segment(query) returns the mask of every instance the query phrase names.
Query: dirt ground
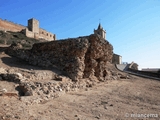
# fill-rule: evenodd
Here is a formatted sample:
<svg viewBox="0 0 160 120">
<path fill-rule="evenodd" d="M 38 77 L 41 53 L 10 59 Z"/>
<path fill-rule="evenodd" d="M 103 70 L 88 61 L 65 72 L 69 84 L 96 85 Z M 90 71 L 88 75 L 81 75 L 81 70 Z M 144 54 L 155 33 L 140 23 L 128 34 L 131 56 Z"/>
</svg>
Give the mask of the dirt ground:
<svg viewBox="0 0 160 120">
<path fill-rule="evenodd" d="M 160 81 L 134 76 L 131 78 L 133 79 L 110 80 L 106 82 L 101 82 L 94 86 L 86 89 L 72 92 L 65 93 L 59 97 L 55 98 L 55 99 L 38 104 L 29 105 L 21 101 L 17 96 L 10 96 L 12 97 L 5 96 L 0 96 L 0 120 L 42 120 L 98 120 L 96 119 L 103 120 L 146 120 L 144 119 L 151 120 L 160 120 Z M 15 91 L 15 83 L 4 81 L 0 81 L 0 87 L 6 87 L 8 91 L 12 92 Z M 0 67 L 4 67 L 8 68 L 14 66 L 15 68 L 14 62 L 8 61 L 8 65 L 6 60 L 9 60 L 7 56 L 3 55 L 3 57 L 0 61 Z M 20 64 L 15 67 L 20 67 Z M 4 57 L 6 59 L 4 62 Z"/>
<path fill-rule="evenodd" d="M 4 117 L 1 118 L 7 119 L 7 118 L 11 120 L 15 119 L 28 120 L 94 120 L 98 119 L 103 120 L 118 120 L 139 119 L 139 117 L 134 117 L 130 115 L 135 114 L 158 114 L 158 116 L 147 118 L 149 119 L 155 119 L 160 120 L 160 95 L 159 97 L 160 89 L 160 82 L 158 81 L 147 79 L 137 77 L 136 79 L 132 80 L 119 80 L 109 81 L 104 83 L 100 83 L 90 89 L 67 93 L 53 100 L 40 104 L 31 105 L 27 105 L 22 102 L 15 97 L 11 97 L 11 98 L 3 96 L 4 97 L 0 97 L 0 115 Z M 147 119 L 142 116 L 141 119 Z"/>
</svg>

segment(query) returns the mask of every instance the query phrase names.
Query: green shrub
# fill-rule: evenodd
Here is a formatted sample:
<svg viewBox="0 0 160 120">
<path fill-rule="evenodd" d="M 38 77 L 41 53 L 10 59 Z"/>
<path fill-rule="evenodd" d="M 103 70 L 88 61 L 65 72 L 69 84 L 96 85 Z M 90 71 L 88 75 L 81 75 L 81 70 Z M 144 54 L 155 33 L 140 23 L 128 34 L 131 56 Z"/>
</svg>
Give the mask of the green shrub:
<svg viewBox="0 0 160 120">
<path fill-rule="evenodd" d="M 29 44 L 23 44 L 21 45 L 25 48 L 31 48 L 33 46 Z"/>
</svg>

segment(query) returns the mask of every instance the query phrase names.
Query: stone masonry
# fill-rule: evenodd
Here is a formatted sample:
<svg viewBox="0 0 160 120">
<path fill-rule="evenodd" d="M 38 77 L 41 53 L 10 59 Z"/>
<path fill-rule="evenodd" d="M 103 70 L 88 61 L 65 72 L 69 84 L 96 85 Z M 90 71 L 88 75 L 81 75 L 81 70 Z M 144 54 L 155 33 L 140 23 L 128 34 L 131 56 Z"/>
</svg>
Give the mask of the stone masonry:
<svg viewBox="0 0 160 120">
<path fill-rule="evenodd" d="M 112 63 L 115 64 L 122 64 L 122 56 L 121 56 L 117 54 L 113 54 Z"/>
<path fill-rule="evenodd" d="M 43 29 L 39 28 L 39 21 L 33 18 L 31 19 L 29 19 L 28 22 L 28 27 L 23 30 L 23 33 L 28 37 L 29 37 L 37 39 L 45 39 L 49 41 L 56 40 L 56 35 L 48 32 Z"/>
<path fill-rule="evenodd" d="M 41 28 L 39 28 L 39 21 L 33 18 L 31 19 L 29 19 L 28 22 L 28 26 L 25 26 L 18 24 L 5 20 L 0 19 L 0 30 L 7 31 L 17 32 L 21 32 L 25 34 L 28 37 L 38 39 L 44 39 L 49 41 L 56 40 L 56 35 L 49 32 Z"/>
<path fill-rule="evenodd" d="M 81 79 L 88 78 L 100 80 L 104 80 L 109 79 L 109 75 L 110 75 L 109 69 L 106 64 L 111 64 L 112 60 L 113 52 L 113 48 L 111 44 L 99 35 L 97 34 L 91 34 L 93 35 L 83 37 L 68 39 L 61 40 L 34 44 L 32 49 L 30 50 L 8 50 L 9 54 L 16 56 L 27 61 L 31 64 L 35 65 L 48 67 L 51 66 L 55 66 L 62 71 L 73 80 L 76 81 Z"/>
</svg>

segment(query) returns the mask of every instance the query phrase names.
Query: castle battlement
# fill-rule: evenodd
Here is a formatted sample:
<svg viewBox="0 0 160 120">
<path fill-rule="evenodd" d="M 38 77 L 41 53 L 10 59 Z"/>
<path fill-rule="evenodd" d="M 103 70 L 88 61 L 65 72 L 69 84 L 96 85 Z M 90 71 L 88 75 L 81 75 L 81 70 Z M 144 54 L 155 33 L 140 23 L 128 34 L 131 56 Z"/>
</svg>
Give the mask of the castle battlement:
<svg viewBox="0 0 160 120">
<path fill-rule="evenodd" d="M 3 21 L 13 25 L 21 26 L 22 27 L 27 27 L 21 24 L 15 23 L 11 21 L 9 21 L 6 19 L 4 19 L 4 20 L 0 18 L 0 21 Z"/>
<path fill-rule="evenodd" d="M 39 21 L 33 18 L 31 19 L 29 19 L 28 22 L 28 26 L 24 26 L 24 25 L 17 24 L 13 22 L 1 19 L 0 20 L 0 30 L 6 31 L 19 32 L 20 32 L 24 33 L 27 37 L 38 39 L 44 39 L 49 41 L 56 40 L 56 35 L 41 28 L 39 28 Z"/>
</svg>

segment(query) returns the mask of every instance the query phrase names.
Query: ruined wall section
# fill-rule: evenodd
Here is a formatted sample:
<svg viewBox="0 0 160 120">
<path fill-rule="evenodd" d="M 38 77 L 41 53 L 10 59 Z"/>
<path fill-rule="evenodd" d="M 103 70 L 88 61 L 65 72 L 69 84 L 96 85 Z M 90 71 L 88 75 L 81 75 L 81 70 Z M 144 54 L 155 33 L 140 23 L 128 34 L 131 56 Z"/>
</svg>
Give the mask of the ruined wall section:
<svg viewBox="0 0 160 120">
<path fill-rule="evenodd" d="M 90 44 L 85 55 L 85 59 L 84 62 L 85 66 L 84 73 L 83 77 L 86 78 L 92 78 L 94 76 L 98 78 L 99 80 L 103 80 L 108 79 L 109 75 L 108 69 L 110 69 L 106 67 L 109 66 L 106 64 L 111 63 L 112 63 L 113 51 L 113 46 L 107 41 L 99 35 L 91 35 L 89 38 L 89 42 Z"/>
<path fill-rule="evenodd" d="M 78 38 L 61 40 L 44 43 L 34 44 L 32 49 L 31 52 L 33 56 L 29 60 L 30 63 L 35 63 L 36 65 L 43 66 L 45 65 L 50 66 L 55 65 L 61 70 L 65 72 L 68 76 L 74 80 L 77 80 L 83 78 L 83 73 L 85 66 L 84 62 L 85 54 L 86 53 L 89 46 L 89 42 L 87 37 L 83 37 L 85 38 Z M 46 61 L 44 62 L 35 60 L 35 58 L 40 60 Z"/>
<path fill-rule="evenodd" d="M 27 28 L 25 26 L 17 24 L 14 23 L 9 21 L 0 19 L 0 30 L 7 31 L 20 32 L 21 30 Z"/>
<path fill-rule="evenodd" d="M 68 75 L 71 79 L 76 81 L 81 79 L 88 78 L 101 80 L 105 80 L 109 79 L 109 69 L 107 64 L 111 64 L 112 61 L 113 49 L 112 45 L 107 41 L 100 36 L 94 34 L 89 36 L 62 40 L 54 41 L 44 43 L 40 43 L 34 44 L 32 49 L 28 51 L 19 51 L 13 54 L 27 61 L 31 64 L 41 66 L 50 67 L 48 66 L 55 67 L 56 67 L 61 70 Z M 11 50 L 8 51 L 11 52 Z"/>
</svg>

